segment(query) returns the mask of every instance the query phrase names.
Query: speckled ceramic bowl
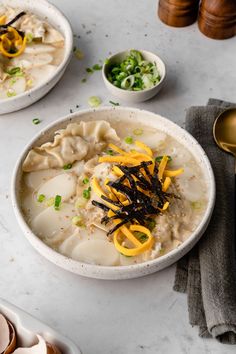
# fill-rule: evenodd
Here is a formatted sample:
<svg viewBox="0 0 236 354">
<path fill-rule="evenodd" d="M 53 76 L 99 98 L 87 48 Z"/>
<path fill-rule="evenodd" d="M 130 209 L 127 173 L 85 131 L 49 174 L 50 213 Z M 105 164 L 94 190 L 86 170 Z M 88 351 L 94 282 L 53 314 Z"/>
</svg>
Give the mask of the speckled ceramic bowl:
<svg viewBox="0 0 236 354">
<path fill-rule="evenodd" d="M 66 116 L 51 124 L 35 136 L 34 139 L 27 144 L 17 163 L 13 174 L 12 185 L 12 201 L 16 217 L 26 237 L 34 247 L 45 257 L 57 265 L 74 273 L 89 277 L 101 279 L 111 279 L 113 280 L 134 278 L 158 271 L 172 264 L 182 257 L 193 247 L 203 234 L 210 220 L 214 205 L 215 199 L 215 184 L 214 177 L 210 163 L 204 151 L 195 139 L 186 131 L 169 120 L 158 115 L 150 112 L 132 108 L 114 107 L 104 107 L 96 110 L 85 110 Z M 126 266 L 102 266 L 87 264 L 70 259 L 58 253 L 49 247 L 44 243 L 34 234 L 25 221 L 24 216 L 21 210 L 19 193 L 22 174 L 22 164 L 28 152 L 33 146 L 37 146 L 52 139 L 55 131 L 66 127 L 68 123 L 82 121 L 96 120 L 104 120 L 111 121 L 118 120 L 126 124 L 130 121 L 141 122 L 151 127 L 156 128 L 172 136 L 192 153 L 203 172 L 204 177 L 209 191 L 208 202 L 205 212 L 199 225 L 188 239 L 177 248 L 159 258 L 139 264 Z"/>
<path fill-rule="evenodd" d="M 112 95 L 130 103 L 136 103 L 145 101 L 153 97 L 160 91 L 164 84 L 166 77 L 166 68 L 164 63 L 160 57 L 155 54 L 145 50 L 139 50 L 145 60 L 150 61 L 148 62 L 156 63 L 156 65 L 161 77 L 160 81 L 153 87 L 145 90 L 137 91 L 125 90 L 117 87 L 110 82 L 107 77 L 109 70 L 110 65 L 116 63 L 120 63 L 128 56 L 130 51 L 126 49 L 126 51 L 116 53 L 108 58 L 108 63 L 103 64 L 102 74 L 105 85 Z"/>
<path fill-rule="evenodd" d="M 64 57 L 62 61 L 56 70 L 54 74 L 47 79 L 47 81 L 43 82 L 39 85 L 25 92 L 14 97 L 11 97 L 0 101 L 0 114 L 8 113 L 16 111 L 26 107 L 32 104 L 37 101 L 48 93 L 56 84 L 62 76 L 70 60 L 72 55 L 73 45 L 73 35 L 71 27 L 69 22 L 67 19 L 56 7 L 45 0 L 39 0 L 35 1 L 29 0 L 0 0 L 0 5 L 4 5 L 12 7 L 18 7 L 23 10 L 28 10 L 43 18 L 61 32 L 65 39 L 65 48 Z"/>
</svg>

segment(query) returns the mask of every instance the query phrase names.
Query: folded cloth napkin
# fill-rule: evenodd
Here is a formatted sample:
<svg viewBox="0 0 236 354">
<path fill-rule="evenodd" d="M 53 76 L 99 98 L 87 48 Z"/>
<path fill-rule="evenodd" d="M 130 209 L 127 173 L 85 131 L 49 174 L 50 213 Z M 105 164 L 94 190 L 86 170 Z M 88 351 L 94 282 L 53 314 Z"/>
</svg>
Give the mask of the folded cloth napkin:
<svg viewBox="0 0 236 354">
<path fill-rule="evenodd" d="M 186 128 L 200 143 L 207 154 L 212 166 L 214 172 L 216 183 L 216 203 L 212 218 L 208 227 L 198 244 L 194 247 L 192 251 L 180 260 L 177 265 L 174 288 L 175 291 L 187 293 L 189 317 L 190 324 L 199 326 L 199 335 L 202 337 L 213 337 L 223 343 L 232 344 L 236 344 L 236 263 L 235 240 L 235 173 L 235 162 L 233 156 L 224 152 L 218 148 L 214 141 L 212 133 L 213 124 L 216 117 L 227 108 L 236 107 L 236 104 L 210 99 L 206 107 L 192 107 L 187 111 L 186 120 Z"/>
</svg>

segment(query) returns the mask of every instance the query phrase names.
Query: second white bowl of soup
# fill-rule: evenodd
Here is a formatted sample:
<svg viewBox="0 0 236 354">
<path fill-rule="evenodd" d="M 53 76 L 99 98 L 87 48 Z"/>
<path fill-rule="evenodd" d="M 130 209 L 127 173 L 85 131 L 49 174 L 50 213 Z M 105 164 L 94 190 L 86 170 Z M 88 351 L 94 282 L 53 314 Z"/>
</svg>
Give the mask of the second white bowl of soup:
<svg viewBox="0 0 236 354">
<path fill-rule="evenodd" d="M 63 74 L 71 58 L 73 43 L 73 37 L 71 28 L 69 22 L 61 12 L 54 6 L 45 0 L 34 1 L 14 0 L 3 1 L 0 1 L 0 107 L 0 114 L 7 113 L 23 108 L 35 102 L 45 95 L 59 80 Z"/>
<path fill-rule="evenodd" d="M 121 279 L 137 277 L 159 270 L 175 262 L 192 248 L 202 235 L 207 226 L 214 206 L 215 190 L 214 178 L 209 161 L 201 147 L 192 136 L 172 122 L 156 114 L 135 109 L 119 108 L 104 108 L 94 111 L 82 111 L 66 117 L 51 125 L 39 134 L 25 149 L 17 165 L 13 180 L 13 204 L 19 222 L 26 236 L 35 248 L 47 258 L 58 265 L 78 274 L 103 279 Z"/>
</svg>

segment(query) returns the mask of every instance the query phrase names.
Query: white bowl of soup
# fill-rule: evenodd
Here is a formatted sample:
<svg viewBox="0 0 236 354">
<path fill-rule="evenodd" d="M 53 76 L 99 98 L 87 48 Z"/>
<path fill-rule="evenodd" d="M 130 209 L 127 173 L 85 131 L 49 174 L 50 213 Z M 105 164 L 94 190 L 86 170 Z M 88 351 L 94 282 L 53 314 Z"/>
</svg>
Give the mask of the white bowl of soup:
<svg viewBox="0 0 236 354">
<path fill-rule="evenodd" d="M 0 44 L 0 114 L 12 112 L 28 106 L 37 101 L 51 90 L 61 78 L 71 58 L 73 45 L 73 36 L 71 27 L 65 16 L 54 6 L 45 0 L 32 1 L 16 0 L 0 0 L 0 35 L 1 39 Z"/>
<path fill-rule="evenodd" d="M 15 168 L 12 184 L 12 200 L 17 219 L 27 239 L 43 256 L 59 266 L 77 274 L 100 279 L 124 279 L 138 277 L 155 272 L 168 266 L 175 262 L 190 250 L 202 236 L 209 222 L 213 210 L 215 198 L 215 184 L 212 169 L 206 154 L 196 140 L 187 132 L 169 120 L 153 113 L 133 108 L 114 107 L 106 107 L 95 110 L 84 110 L 62 118 L 50 125 L 42 131 L 25 147 Z"/>
</svg>

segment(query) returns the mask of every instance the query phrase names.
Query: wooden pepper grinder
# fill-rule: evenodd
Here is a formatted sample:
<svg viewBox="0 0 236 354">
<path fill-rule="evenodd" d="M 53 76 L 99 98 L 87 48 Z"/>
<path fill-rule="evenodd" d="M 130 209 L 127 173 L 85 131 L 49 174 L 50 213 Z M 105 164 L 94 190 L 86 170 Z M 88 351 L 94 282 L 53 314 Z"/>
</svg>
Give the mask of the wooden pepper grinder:
<svg viewBox="0 0 236 354">
<path fill-rule="evenodd" d="M 199 0 L 159 0 L 158 15 L 162 22 L 170 26 L 177 27 L 184 27 L 189 25 L 195 22 L 197 18 L 199 5 Z"/>
<path fill-rule="evenodd" d="M 214 39 L 224 39 L 232 37 L 236 34 L 236 0 L 202 0 L 200 7 L 198 21 L 198 25 L 201 32 L 207 36 Z"/>
</svg>

